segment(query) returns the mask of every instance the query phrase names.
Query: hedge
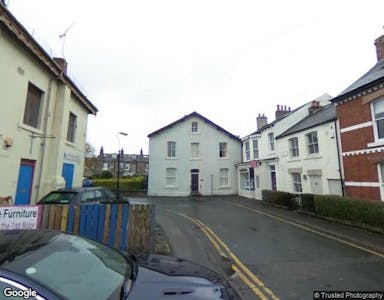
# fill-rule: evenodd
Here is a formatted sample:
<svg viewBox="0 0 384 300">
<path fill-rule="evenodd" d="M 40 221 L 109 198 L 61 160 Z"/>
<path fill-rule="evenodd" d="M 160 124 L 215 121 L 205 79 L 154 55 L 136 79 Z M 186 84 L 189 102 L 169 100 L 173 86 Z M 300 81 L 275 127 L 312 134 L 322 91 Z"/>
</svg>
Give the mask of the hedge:
<svg viewBox="0 0 384 300">
<path fill-rule="evenodd" d="M 314 212 L 320 216 L 329 217 L 352 222 L 356 224 L 366 224 L 372 226 L 380 227 L 384 228 L 384 203 L 382 202 L 370 200 L 363 200 L 345 197 L 330 195 L 314 195 Z"/>
<path fill-rule="evenodd" d="M 262 192 L 262 201 L 269 203 L 286 207 L 290 209 L 297 209 L 298 207 L 297 195 L 291 193 L 278 191 L 264 190 Z"/>
<path fill-rule="evenodd" d="M 147 181 L 145 176 L 136 176 L 138 177 L 124 178 L 120 178 L 119 181 L 119 187 L 121 191 L 139 191 L 146 190 L 147 188 Z M 116 178 L 113 178 L 109 179 L 96 179 L 92 180 L 93 185 L 96 186 L 102 186 L 110 189 L 111 190 L 116 190 L 117 188 L 117 180 Z"/>
</svg>

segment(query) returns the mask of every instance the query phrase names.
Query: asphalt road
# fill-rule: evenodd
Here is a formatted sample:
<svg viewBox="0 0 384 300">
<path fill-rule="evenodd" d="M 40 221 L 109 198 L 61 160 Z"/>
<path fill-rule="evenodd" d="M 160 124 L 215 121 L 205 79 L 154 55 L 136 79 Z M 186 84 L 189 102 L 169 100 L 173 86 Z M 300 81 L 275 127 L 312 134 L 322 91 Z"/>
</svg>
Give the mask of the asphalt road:
<svg viewBox="0 0 384 300">
<path fill-rule="evenodd" d="M 237 259 L 242 264 L 261 282 L 259 290 L 264 294 L 260 296 L 252 290 L 250 285 L 243 284 L 241 278 L 234 276 L 240 290 L 245 299 L 262 299 L 264 295 L 268 299 L 313 299 L 313 291 L 377 291 L 384 290 L 384 256 L 376 255 L 343 242 L 294 225 L 279 218 L 237 205 L 224 197 L 197 197 L 195 198 L 149 198 L 148 201 L 156 204 L 156 221 L 163 229 L 169 240 L 173 255 L 197 262 L 229 276 L 234 273 L 229 262 L 222 258 L 203 229 L 211 230 L 227 248 L 227 256 L 233 261 Z M 199 227 L 200 222 L 205 225 Z M 270 295 L 264 291 L 271 291 Z"/>
</svg>

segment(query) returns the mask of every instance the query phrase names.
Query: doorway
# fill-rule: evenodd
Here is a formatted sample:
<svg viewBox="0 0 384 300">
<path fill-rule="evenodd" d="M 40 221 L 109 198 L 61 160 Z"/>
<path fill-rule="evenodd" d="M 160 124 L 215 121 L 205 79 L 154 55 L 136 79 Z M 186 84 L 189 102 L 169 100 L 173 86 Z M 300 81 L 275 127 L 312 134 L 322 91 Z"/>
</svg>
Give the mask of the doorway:
<svg viewBox="0 0 384 300">
<path fill-rule="evenodd" d="M 192 169 L 191 172 L 191 194 L 198 194 L 199 192 L 199 170 L 197 169 Z"/>
<path fill-rule="evenodd" d="M 16 205 L 25 205 L 30 204 L 31 195 L 32 191 L 33 176 L 34 176 L 35 161 L 31 160 L 26 160 L 22 159 L 20 163 L 18 179 L 17 186 L 15 202 Z"/>
</svg>

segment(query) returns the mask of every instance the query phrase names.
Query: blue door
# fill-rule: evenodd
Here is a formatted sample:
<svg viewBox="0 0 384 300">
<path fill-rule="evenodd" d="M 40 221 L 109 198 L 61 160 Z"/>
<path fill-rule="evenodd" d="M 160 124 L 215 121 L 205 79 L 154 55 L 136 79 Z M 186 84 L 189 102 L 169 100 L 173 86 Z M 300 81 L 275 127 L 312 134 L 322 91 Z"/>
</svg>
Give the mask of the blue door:
<svg viewBox="0 0 384 300">
<path fill-rule="evenodd" d="M 34 161 L 26 161 L 22 160 L 20 165 L 18 179 L 16 195 L 15 204 L 18 205 L 26 205 L 30 203 L 31 194 L 34 170 Z"/>
<path fill-rule="evenodd" d="M 65 163 L 63 165 L 62 175 L 64 178 L 66 182 L 66 184 L 65 188 L 72 188 L 73 180 L 74 169 L 74 165 L 73 164 Z"/>
</svg>

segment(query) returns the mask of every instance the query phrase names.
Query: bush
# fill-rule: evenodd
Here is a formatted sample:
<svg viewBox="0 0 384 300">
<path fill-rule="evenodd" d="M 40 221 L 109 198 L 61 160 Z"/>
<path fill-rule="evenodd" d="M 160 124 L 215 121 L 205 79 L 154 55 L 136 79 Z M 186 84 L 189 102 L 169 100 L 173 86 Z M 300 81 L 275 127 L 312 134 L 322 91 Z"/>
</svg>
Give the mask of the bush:
<svg viewBox="0 0 384 300">
<path fill-rule="evenodd" d="M 301 209 L 312 212 L 315 212 L 314 199 L 314 195 L 312 194 L 300 194 L 301 202 L 301 206 L 300 204 Z"/>
<path fill-rule="evenodd" d="M 363 200 L 339 196 L 323 195 L 314 195 L 314 203 L 315 213 L 322 216 L 329 217 L 352 222 L 356 224 L 366 224 L 372 226 L 380 227 L 384 228 L 384 203 L 377 201 Z"/>
<path fill-rule="evenodd" d="M 298 207 L 297 195 L 291 193 L 278 191 L 264 190 L 262 192 L 262 201 L 263 201 L 274 204 L 284 206 L 290 209 L 297 209 Z"/>
<path fill-rule="evenodd" d="M 121 191 L 138 191 L 145 190 L 146 188 L 146 177 L 144 176 L 138 176 L 136 177 L 124 178 L 120 178 L 119 181 L 119 187 Z M 95 186 L 102 186 L 110 189 L 111 190 L 116 190 L 117 188 L 117 178 L 111 178 L 109 179 L 97 179 L 93 180 L 94 187 Z"/>
</svg>

